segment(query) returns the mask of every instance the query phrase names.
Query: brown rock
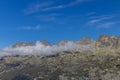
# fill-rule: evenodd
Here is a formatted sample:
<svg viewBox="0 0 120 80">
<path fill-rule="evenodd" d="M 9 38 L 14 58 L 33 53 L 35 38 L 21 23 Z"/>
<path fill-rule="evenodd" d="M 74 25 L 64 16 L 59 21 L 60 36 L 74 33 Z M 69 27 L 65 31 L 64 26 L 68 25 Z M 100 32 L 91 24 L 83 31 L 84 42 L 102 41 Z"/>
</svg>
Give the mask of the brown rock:
<svg viewBox="0 0 120 80">
<path fill-rule="evenodd" d="M 51 46 L 51 45 L 48 41 L 44 40 L 42 40 L 44 41 L 40 42 L 46 46 Z"/>
<path fill-rule="evenodd" d="M 102 35 L 98 38 L 96 45 L 96 47 L 101 48 L 105 48 L 118 49 L 120 46 L 120 38 L 116 36 Z"/>
<path fill-rule="evenodd" d="M 19 42 L 17 43 L 11 47 L 15 48 L 20 47 L 31 46 L 35 46 L 35 43 L 29 42 Z"/>
</svg>

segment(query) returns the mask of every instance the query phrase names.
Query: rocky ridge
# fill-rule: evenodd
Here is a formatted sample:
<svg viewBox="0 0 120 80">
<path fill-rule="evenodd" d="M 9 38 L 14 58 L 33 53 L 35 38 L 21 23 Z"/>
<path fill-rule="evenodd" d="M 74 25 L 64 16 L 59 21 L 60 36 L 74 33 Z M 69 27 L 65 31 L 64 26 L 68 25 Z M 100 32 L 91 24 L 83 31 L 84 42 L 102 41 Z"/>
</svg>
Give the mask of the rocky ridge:
<svg viewBox="0 0 120 80">
<path fill-rule="evenodd" d="M 42 56 L 38 55 L 34 55 L 18 56 L 17 55 L 11 56 L 6 56 L 0 59 L 0 79 L 3 80 L 119 80 L 120 78 L 120 56 L 119 52 L 120 46 L 120 37 L 115 36 L 101 35 L 96 41 L 92 40 L 88 37 L 85 38 L 79 41 L 75 41 L 74 43 L 76 43 L 78 45 L 82 45 L 82 48 L 68 51 L 61 51 L 54 55 Z M 13 48 L 24 46 L 28 46 L 29 44 L 27 43 L 21 43 L 13 46 Z M 59 45 L 63 45 L 69 41 L 63 41 L 59 43 L 57 44 Z M 32 43 L 33 44 L 29 46 L 33 46 L 36 44 Z"/>
</svg>

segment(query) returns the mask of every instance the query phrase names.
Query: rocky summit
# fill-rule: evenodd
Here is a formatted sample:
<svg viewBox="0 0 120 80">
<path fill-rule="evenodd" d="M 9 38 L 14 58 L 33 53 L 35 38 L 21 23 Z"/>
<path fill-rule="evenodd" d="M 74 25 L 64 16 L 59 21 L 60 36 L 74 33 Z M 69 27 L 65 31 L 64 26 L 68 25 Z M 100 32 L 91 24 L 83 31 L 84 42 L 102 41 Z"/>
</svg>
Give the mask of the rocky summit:
<svg viewBox="0 0 120 80">
<path fill-rule="evenodd" d="M 114 36 L 102 35 L 98 38 L 97 43 L 98 41 L 97 45 L 98 43 L 98 47 L 105 48 L 117 49 L 120 48 L 120 37 Z"/>
<path fill-rule="evenodd" d="M 34 55 L 34 53 L 30 55 L 14 55 L 4 56 L 0 58 L 0 80 L 120 80 L 120 37 L 114 36 L 105 35 L 101 35 L 96 41 L 93 40 L 88 37 L 82 39 L 78 41 L 75 41 L 71 44 L 75 43 L 73 44 L 79 45 L 79 48 L 75 48 L 71 50 L 67 50 L 65 49 L 60 51 L 60 49 L 57 53 L 50 55 L 43 56 L 39 55 Z M 24 46 L 34 46 L 37 44 L 29 43 L 18 43 L 12 46 L 14 48 L 18 47 L 17 48 Z M 55 45 L 62 46 L 69 42 L 70 41 L 62 41 Z M 42 42 L 47 46 L 53 46 L 51 45 L 45 41 Z"/>
</svg>

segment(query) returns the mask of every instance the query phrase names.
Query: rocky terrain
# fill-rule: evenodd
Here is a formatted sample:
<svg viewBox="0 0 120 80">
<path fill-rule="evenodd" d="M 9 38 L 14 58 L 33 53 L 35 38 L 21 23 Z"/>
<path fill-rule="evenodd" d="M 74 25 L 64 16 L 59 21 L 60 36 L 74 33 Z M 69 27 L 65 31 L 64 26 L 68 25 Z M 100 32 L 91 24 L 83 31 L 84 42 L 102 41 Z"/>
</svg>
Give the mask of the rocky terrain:
<svg viewBox="0 0 120 80">
<path fill-rule="evenodd" d="M 82 39 L 78 41 L 74 41 L 74 45 L 75 44 L 79 46 L 79 48 L 70 49 L 70 50 L 65 49 L 57 52 L 53 55 L 48 55 L 44 56 L 31 54 L 32 55 L 12 55 L 4 56 L 0 58 L 0 80 L 120 80 L 120 37 L 114 36 L 105 35 L 101 35 L 96 41 L 93 40 L 88 37 Z M 13 44 L 12 48 L 17 48 L 25 46 L 34 46 L 37 44 L 33 43 L 18 43 L 14 45 Z M 70 41 L 65 40 L 58 43 L 57 46 L 58 46 L 64 45 Z M 47 46 L 52 46 L 51 44 L 46 41 L 42 41 L 42 45 L 43 44 Z"/>
</svg>

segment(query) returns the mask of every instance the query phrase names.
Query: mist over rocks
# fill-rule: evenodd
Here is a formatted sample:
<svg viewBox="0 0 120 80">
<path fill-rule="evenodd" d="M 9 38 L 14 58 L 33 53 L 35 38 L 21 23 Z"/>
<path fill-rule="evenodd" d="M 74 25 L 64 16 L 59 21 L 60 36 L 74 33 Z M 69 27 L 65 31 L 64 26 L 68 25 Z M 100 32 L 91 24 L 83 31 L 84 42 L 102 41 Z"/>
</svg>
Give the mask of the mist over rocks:
<svg viewBox="0 0 120 80">
<path fill-rule="evenodd" d="M 51 44 L 45 40 L 41 41 L 42 42 L 38 41 L 36 43 L 28 42 L 21 42 L 17 43 L 14 45 L 10 47 L 7 47 L 1 50 L 0 53 L 0 57 L 4 56 L 19 55 L 34 55 L 45 56 L 54 55 L 58 53 L 59 52 L 63 51 L 67 51 L 78 50 L 79 52 L 86 51 L 93 51 L 91 52 L 100 51 L 98 50 L 103 51 L 101 50 L 107 51 L 111 50 L 113 51 L 117 51 L 115 52 L 120 53 L 120 37 L 114 36 L 105 35 L 101 35 L 98 39 L 98 40 L 95 41 L 90 38 L 91 37 L 86 37 L 78 41 L 71 41 L 65 40 L 61 41 L 54 45 Z"/>
<path fill-rule="evenodd" d="M 53 55 L 57 53 L 58 52 L 63 51 L 67 51 L 75 49 L 79 49 L 80 46 L 76 45 L 74 42 L 70 41 L 66 43 L 63 45 L 58 45 L 60 46 L 56 45 L 50 45 L 42 44 L 44 43 L 37 41 L 39 42 L 36 42 L 34 46 L 32 45 L 33 46 L 29 46 L 27 45 L 26 47 L 25 42 L 23 46 L 18 46 L 20 47 L 16 46 L 18 47 L 10 47 L 3 49 L 5 52 L 9 52 L 11 56 L 12 55 L 38 55 L 42 56 Z"/>
<path fill-rule="evenodd" d="M 0 75 L 0 79 L 3 80 L 13 80 L 17 78 L 19 79 L 23 78 L 27 79 L 28 78 L 31 80 L 79 80 L 119 80 L 120 78 L 120 52 L 119 41 L 119 37 L 106 35 L 102 35 L 95 41 L 88 37 L 86 37 L 78 41 L 72 41 L 64 40 L 54 45 L 50 45 L 47 41 L 38 41 L 35 43 L 29 43 L 31 42 L 23 43 L 25 42 L 15 44 L 14 46 L 3 48 L 5 49 L 0 50 Z"/>
<path fill-rule="evenodd" d="M 21 47 L 25 46 L 23 47 L 28 46 L 35 46 L 35 43 L 29 42 L 24 43 L 26 42 L 19 42 L 17 43 L 11 46 L 13 47 L 12 48 Z"/>
<path fill-rule="evenodd" d="M 51 46 L 53 45 L 46 40 L 42 40 L 41 43 L 46 46 Z"/>
<path fill-rule="evenodd" d="M 0 50 L 0 58 L 4 56 L 8 56 L 12 54 L 8 51 L 2 50 Z"/>
</svg>

